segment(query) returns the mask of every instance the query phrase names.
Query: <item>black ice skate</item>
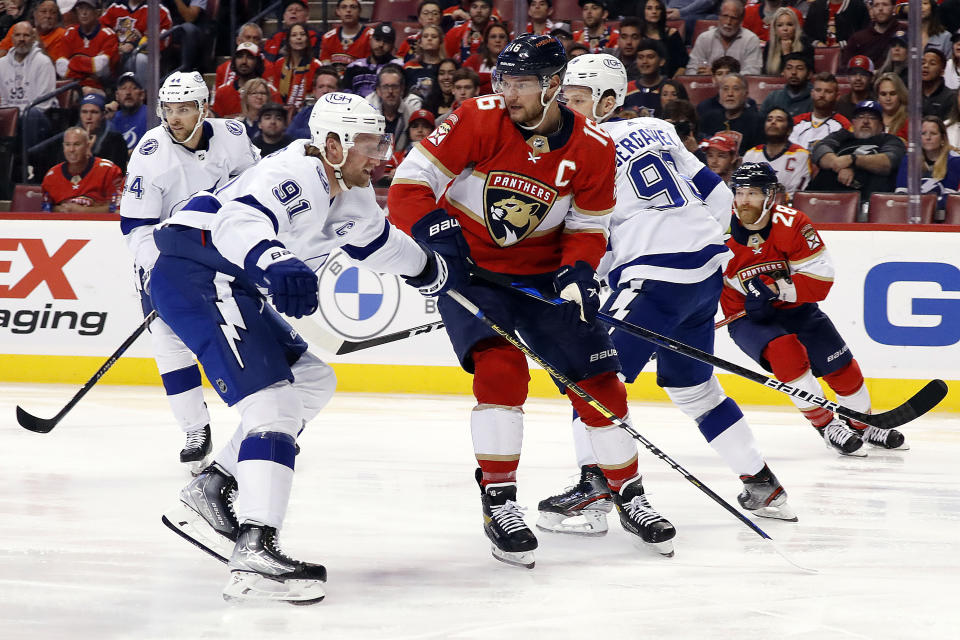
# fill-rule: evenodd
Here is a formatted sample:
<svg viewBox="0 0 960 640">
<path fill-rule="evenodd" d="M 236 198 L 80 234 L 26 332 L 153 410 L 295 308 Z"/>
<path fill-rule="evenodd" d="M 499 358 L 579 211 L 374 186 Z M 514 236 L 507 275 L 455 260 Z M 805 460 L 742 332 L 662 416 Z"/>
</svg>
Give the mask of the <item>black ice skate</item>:
<svg viewBox="0 0 960 640">
<path fill-rule="evenodd" d="M 162 520 L 165 525 L 191 543 L 223 562 L 227 563 L 233 551 L 239 530 L 239 525 L 232 509 L 232 502 L 237 486 L 236 480 L 215 463 L 205 469 L 180 491 L 180 503 L 162 516 Z"/>
<path fill-rule="evenodd" d="M 743 491 L 738 495 L 738 501 L 743 509 L 759 516 L 796 522 L 798 519 L 793 509 L 787 503 L 787 493 L 768 466 L 764 465 L 763 469 L 755 475 L 743 475 L 739 477 L 744 485 Z"/>
<path fill-rule="evenodd" d="M 553 532 L 589 536 L 604 536 L 608 530 L 607 515 L 612 509 L 612 497 L 606 480 L 600 468 L 594 465 L 586 465 L 581 468 L 581 473 L 579 482 L 562 493 L 540 501 L 538 508 L 540 515 L 536 525 L 538 529 Z"/>
<path fill-rule="evenodd" d="M 843 421 L 836 417 L 824 427 L 815 427 L 823 438 L 828 449 L 832 449 L 844 456 L 864 457 L 868 454 L 862 449 L 863 441 L 859 433 L 846 425 Z"/>
<path fill-rule="evenodd" d="M 909 450 L 910 448 L 901 432 L 895 429 L 881 429 L 858 422 L 853 422 L 850 418 L 840 417 L 847 426 L 861 437 L 864 442 L 874 447 L 890 450 Z"/>
<path fill-rule="evenodd" d="M 674 526 L 653 508 L 644 494 L 641 477 L 638 476 L 621 487 L 620 493 L 613 493 L 613 500 L 619 514 L 621 524 L 625 530 L 637 536 L 646 544 L 662 555 L 670 558 L 675 554 L 672 541 L 676 534 Z"/>
<path fill-rule="evenodd" d="M 223 598 L 228 601 L 242 600 L 284 602 L 300 605 L 312 604 L 321 601 L 326 596 L 322 585 L 326 580 L 326 569 L 321 565 L 298 561 L 287 556 L 278 548 L 276 528 L 253 522 L 245 522 L 240 528 L 239 535 L 228 564 L 232 575 L 223 591 Z"/>
<path fill-rule="evenodd" d="M 516 502 L 516 483 L 503 483 L 489 484 L 485 489 L 481 486 L 482 495 L 481 499 L 485 533 L 492 543 L 491 550 L 493 557 L 505 563 L 532 569 L 535 564 L 534 551 L 538 545 L 536 537 L 524 522 L 522 510 Z M 476 478 L 479 485 L 482 476 L 481 469 L 477 469 Z"/>
<path fill-rule="evenodd" d="M 208 462 L 207 459 L 212 450 L 212 440 L 210 426 L 208 425 L 192 431 L 186 432 L 186 443 L 180 453 L 180 462 L 186 464 L 191 473 L 195 476 L 207 467 Z"/>
</svg>

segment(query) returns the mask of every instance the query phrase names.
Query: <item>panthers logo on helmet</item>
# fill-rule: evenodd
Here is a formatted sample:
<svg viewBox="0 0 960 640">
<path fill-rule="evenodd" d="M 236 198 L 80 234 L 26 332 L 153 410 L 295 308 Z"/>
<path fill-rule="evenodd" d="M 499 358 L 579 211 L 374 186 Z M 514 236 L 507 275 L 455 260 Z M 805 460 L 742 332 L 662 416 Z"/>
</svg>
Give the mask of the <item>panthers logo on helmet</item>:
<svg viewBox="0 0 960 640">
<path fill-rule="evenodd" d="M 518 243 L 533 233 L 547 215 L 557 198 L 556 190 L 534 179 L 519 174 L 503 171 L 493 171 L 488 174 L 484 187 L 485 224 L 491 237 L 498 246 L 505 247 Z"/>
</svg>

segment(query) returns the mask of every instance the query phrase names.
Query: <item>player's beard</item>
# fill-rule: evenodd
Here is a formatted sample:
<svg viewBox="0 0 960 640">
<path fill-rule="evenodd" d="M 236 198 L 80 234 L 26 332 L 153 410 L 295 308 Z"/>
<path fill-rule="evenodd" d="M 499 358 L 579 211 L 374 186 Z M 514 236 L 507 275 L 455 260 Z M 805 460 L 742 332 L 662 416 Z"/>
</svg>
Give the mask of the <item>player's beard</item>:
<svg viewBox="0 0 960 640">
<path fill-rule="evenodd" d="M 526 126 L 531 126 L 537 123 L 541 117 L 543 108 L 533 107 L 528 107 L 521 105 L 516 105 L 520 107 L 516 112 L 508 107 L 508 113 L 510 118 L 513 123 Z"/>
<path fill-rule="evenodd" d="M 745 203 L 746 204 L 737 205 L 736 209 L 738 218 L 743 226 L 748 229 L 755 226 L 763 215 L 762 207 L 758 207 Z"/>
</svg>

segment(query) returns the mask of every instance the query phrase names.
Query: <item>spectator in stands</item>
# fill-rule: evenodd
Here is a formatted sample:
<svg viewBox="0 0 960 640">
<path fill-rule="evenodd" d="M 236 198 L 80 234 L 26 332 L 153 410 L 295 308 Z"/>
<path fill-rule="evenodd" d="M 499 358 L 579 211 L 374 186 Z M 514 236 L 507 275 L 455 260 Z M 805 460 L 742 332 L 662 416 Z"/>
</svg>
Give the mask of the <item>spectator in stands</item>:
<svg viewBox="0 0 960 640">
<path fill-rule="evenodd" d="M 921 32 L 921 45 L 924 50 L 930 47 L 934 47 L 942 51 L 945 57 L 951 54 L 951 35 L 943 26 L 940 16 L 940 8 L 937 3 L 932 0 L 921 0 L 922 13 Z"/>
<path fill-rule="evenodd" d="M 509 34 L 505 26 L 499 23 L 490 23 L 485 30 L 483 44 L 478 52 L 464 62 L 463 67 L 472 69 L 478 74 L 479 82 L 478 96 L 493 93 L 491 82 L 491 75 L 496 65 L 497 57 L 509 42 Z"/>
<path fill-rule="evenodd" d="M 867 200 L 873 192 L 892 192 L 895 186 L 895 177 L 906 150 L 903 142 L 899 137 L 883 132 L 883 112 L 877 101 L 866 101 L 859 104 L 855 112 L 851 131 L 842 130 L 829 135 L 817 144 L 812 151 L 812 157 L 819 170 L 809 184 L 808 191 L 859 191 L 863 200 Z"/>
<path fill-rule="evenodd" d="M 91 138 L 82 127 L 76 126 L 68 129 L 63 134 L 61 152 L 65 159 L 47 172 L 42 182 L 43 210 L 50 212 L 95 213 L 115 212 L 123 187 L 123 171 L 107 159 L 97 157 L 92 153 Z"/>
<path fill-rule="evenodd" d="M 28 8 L 25 0 L 5 0 L 2 13 L 0 16 L 0 37 L 5 37 L 13 25 L 26 20 L 26 17 Z"/>
<path fill-rule="evenodd" d="M 147 52 L 134 53 L 142 42 L 146 43 L 148 5 L 147 0 L 126 0 L 126 2 L 113 2 L 100 17 L 100 25 L 112 29 L 118 38 L 120 59 L 117 70 L 135 72 L 144 83 L 149 72 Z M 168 9 L 161 4 L 159 11 L 161 33 L 172 28 L 172 20 Z M 165 49 L 169 40 L 165 39 L 160 42 L 161 50 Z"/>
<path fill-rule="evenodd" d="M 333 66 L 318 68 L 314 81 L 312 100 L 294 116 L 286 132 L 293 139 L 309 139 L 311 136 L 309 128 L 309 119 L 316 101 L 325 94 L 333 92 L 340 91 L 340 76 Z"/>
<path fill-rule="evenodd" d="M 828 72 L 820 72 L 814 77 L 813 88 L 811 92 L 812 102 L 812 111 L 798 115 L 793 119 L 793 130 L 790 136 L 790 142 L 798 145 L 809 151 L 813 149 L 815 143 L 832 133 L 842 130 L 848 130 L 852 127 L 850 121 L 837 111 L 837 101 L 839 90 L 839 85 L 835 76 Z"/>
<path fill-rule="evenodd" d="M 890 40 L 890 47 L 887 53 L 884 61 L 875 72 L 879 75 L 887 73 L 897 73 L 906 85 L 908 81 L 908 46 L 906 36 L 899 32 Z"/>
<path fill-rule="evenodd" d="M 36 44 L 36 31 L 30 23 L 23 21 L 14 25 L 10 31 L 13 48 L 10 54 L 0 59 L 0 107 L 15 107 L 19 109 L 22 122 L 20 129 L 29 147 L 51 136 L 51 127 L 45 113 L 47 109 L 56 105 L 56 99 L 50 99 L 27 110 L 31 103 L 38 98 L 54 90 L 56 82 L 56 76 L 52 62 Z"/>
<path fill-rule="evenodd" d="M 287 134 L 287 116 L 286 109 L 281 105 L 274 103 L 268 103 L 260 109 L 258 120 L 259 131 L 250 141 L 260 149 L 262 157 L 270 154 L 287 146 L 294 139 Z"/>
<path fill-rule="evenodd" d="M 550 35 L 560 41 L 569 55 L 570 47 L 574 44 L 571 27 L 568 23 L 560 22 L 551 30 Z"/>
<path fill-rule="evenodd" d="M 698 129 L 698 119 L 696 110 L 688 100 L 677 99 L 665 105 L 661 117 L 674 125 L 678 136 L 688 151 L 695 154 L 704 164 L 706 159 L 699 146 L 695 133 Z"/>
<path fill-rule="evenodd" d="M 426 25 L 421 30 L 416 48 L 416 55 L 404 64 L 406 83 L 410 91 L 424 99 L 430 94 L 436 82 L 437 71 L 442 60 L 443 32 L 438 26 Z"/>
<path fill-rule="evenodd" d="M 440 26 L 442 15 L 442 7 L 438 0 L 422 0 L 418 6 L 417 13 L 417 20 L 420 26 L 421 30 L 414 34 L 406 37 L 397 50 L 397 56 L 406 62 L 411 60 L 418 54 L 418 45 L 423 29 L 430 26 L 440 29 L 442 43 L 443 30 Z"/>
<path fill-rule="evenodd" d="M 719 92 L 722 79 L 729 73 L 740 73 L 740 62 L 731 56 L 722 56 L 711 62 L 711 74 L 713 83 L 717 91 L 717 94 L 697 105 L 696 109 L 700 120 L 703 120 L 709 112 L 717 112 L 721 116 L 724 110 L 719 100 Z M 757 108 L 757 104 L 753 99 L 748 97 L 747 102 L 747 107 Z"/>
<path fill-rule="evenodd" d="M 260 26 L 255 23 L 247 23 L 240 27 L 236 38 L 235 45 L 238 46 L 245 42 L 249 42 L 257 46 L 260 56 L 264 62 L 265 75 L 271 73 L 273 67 L 273 63 L 267 60 L 263 55 L 263 48 L 264 44 L 263 32 Z M 233 69 L 233 61 L 230 59 L 223 62 L 217 67 L 214 86 L 214 92 L 220 85 L 231 83 L 235 80 L 235 73 Z"/>
<path fill-rule="evenodd" d="M 128 152 L 132 152 L 146 131 L 147 126 L 147 108 L 145 104 L 145 93 L 142 85 L 136 75 L 131 72 L 126 72 L 118 79 L 115 100 L 106 106 L 108 113 L 112 113 L 109 123 L 110 128 L 122 136 L 126 144 Z"/>
<path fill-rule="evenodd" d="M 239 44 L 231 60 L 231 70 L 234 75 L 234 80 L 217 88 L 215 92 L 211 110 L 219 117 L 229 118 L 237 116 L 243 111 L 241 90 L 251 79 L 262 79 L 265 71 L 265 63 L 257 46 L 250 41 Z M 272 84 L 264 80 L 268 92 L 267 101 L 282 102 L 280 94 Z"/>
<path fill-rule="evenodd" d="M 800 145 L 790 142 L 790 137 L 793 126 L 793 116 L 781 107 L 774 106 L 767 113 L 764 126 L 765 143 L 749 149 L 743 156 L 742 163 L 767 162 L 774 168 L 785 190 L 788 201 L 792 201 L 795 192 L 803 190 L 810 179 L 812 166 L 809 151 Z"/>
<path fill-rule="evenodd" d="M 944 80 L 947 87 L 952 90 L 960 89 L 960 33 L 955 33 L 951 39 L 951 54 L 948 59 L 946 67 L 944 71 Z"/>
<path fill-rule="evenodd" d="M 862 102 L 874 99 L 873 88 L 873 79 L 874 65 L 871 59 L 865 56 L 856 56 L 850 61 L 848 69 L 850 85 L 850 91 L 837 99 L 837 110 L 850 121 L 857 105 Z"/>
<path fill-rule="evenodd" d="M 668 0 L 667 7 L 667 20 L 674 20 L 681 19 L 685 21 L 685 27 L 688 37 L 692 38 L 695 25 L 698 20 L 713 20 L 717 18 L 716 9 L 717 4 L 716 0 Z"/>
<path fill-rule="evenodd" d="M 882 109 L 883 131 L 898 136 L 904 140 L 907 139 L 909 122 L 907 113 L 908 93 L 905 85 L 897 74 L 888 73 L 878 76 L 874 86 L 878 104 Z"/>
<path fill-rule="evenodd" d="M 462 62 L 477 52 L 482 43 L 484 31 L 491 21 L 492 0 L 473 0 L 470 5 L 470 19 L 465 22 L 450 29 L 445 35 L 445 51 L 447 56 Z"/>
<path fill-rule="evenodd" d="M 129 155 L 127 145 L 122 135 L 108 127 L 105 99 L 100 94 L 93 93 L 85 96 L 81 101 L 79 115 L 79 125 L 85 129 L 91 138 L 91 151 L 95 156 L 109 160 L 125 171 Z"/>
<path fill-rule="evenodd" d="M 588 45 L 577 43 L 573 43 L 567 51 L 568 60 L 578 56 L 588 54 L 590 51 Z"/>
<path fill-rule="evenodd" d="M 262 108 L 271 103 L 279 103 L 279 100 L 270 99 L 276 92 L 268 82 L 262 78 L 252 78 L 244 83 L 240 90 L 241 113 L 237 115 L 236 119 L 241 121 L 245 127 L 249 138 L 253 139 L 259 132 L 259 116 Z"/>
<path fill-rule="evenodd" d="M 946 87 L 943 75 L 946 64 L 946 58 L 941 50 L 937 47 L 928 45 L 923 54 L 921 72 L 923 103 L 922 107 L 923 115 L 933 115 L 938 117 L 942 120 L 946 118 L 956 100 L 955 92 Z"/>
<path fill-rule="evenodd" d="M 438 117 L 449 113 L 455 100 L 453 93 L 453 78 L 458 66 L 455 60 L 446 57 L 438 66 L 437 73 L 437 80 L 428 96 L 424 101 L 423 107 Z"/>
<path fill-rule="evenodd" d="M 960 154 L 948 142 L 946 128 L 942 119 L 933 115 L 923 116 L 921 124 L 922 172 L 921 179 L 921 194 L 932 193 L 938 195 L 938 209 L 945 209 L 947 195 L 957 192 L 960 185 Z M 907 193 L 908 181 L 908 159 L 905 155 L 900 163 L 896 181 L 896 193 Z"/>
<path fill-rule="evenodd" d="M 666 77 L 670 78 L 685 74 L 689 60 L 689 56 L 683 38 L 677 30 L 667 26 L 667 9 L 663 0 L 643 0 L 643 12 L 638 17 L 641 37 L 657 40 L 664 44 L 665 54 L 665 62 L 663 73 Z M 624 39 L 623 24 L 620 26 L 620 40 Z"/>
<path fill-rule="evenodd" d="M 214 36 L 214 23 L 216 16 L 207 15 L 207 0 L 166 0 L 171 7 L 170 11 L 174 26 L 181 26 L 171 37 L 172 41 L 180 46 L 180 64 L 177 70 L 185 72 L 197 69 L 202 67 L 204 52 L 210 49 L 210 43 Z"/>
<path fill-rule="evenodd" d="M 740 74 L 729 73 L 721 80 L 718 98 L 723 110 L 719 112 L 711 111 L 702 117 L 700 124 L 701 137 L 709 137 L 720 131 L 735 131 L 741 134 L 740 154 L 762 142 L 763 117 L 755 107 L 747 104 L 747 85 L 745 80 Z"/>
<path fill-rule="evenodd" d="M 331 65 L 341 70 L 345 68 L 356 60 L 367 58 L 371 53 L 371 45 L 370 41 L 372 30 L 359 24 L 360 6 L 358 0 L 338 0 L 336 12 L 341 21 L 341 26 L 332 29 L 323 35 L 323 41 L 320 56 L 321 64 L 326 65 Z"/>
<path fill-rule="evenodd" d="M 472 0 L 460 0 L 459 4 L 456 0 L 443 0 L 443 3 L 449 5 L 443 11 L 442 25 L 445 26 L 449 24 L 465 22 L 471 19 L 470 10 L 472 4 Z M 493 20 L 502 22 L 503 20 L 499 12 L 494 8 L 491 14 Z"/>
<path fill-rule="evenodd" d="M 636 59 L 637 51 L 637 46 L 642 38 L 641 31 L 641 24 L 639 18 L 633 17 L 627 17 L 621 22 L 619 30 L 618 44 L 616 48 L 607 50 L 606 52 L 617 57 L 624 66 L 629 82 L 637 80 L 640 74 Z"/>
<path fill-rule="evenodd" d="M 668 79 L 661 84 L 660 91 L 660 107 L 656 112 L 659 117 L 662 117 L 663 109 L 670 103 L 677 100 L 682 100 L 687 101 L 688 95 L 684 87 L 678 80 Z"/>
<path fill-rule="evenodd" d="M 420 109 L 411 113 L 408 131 L 408 142 L 404 148 L 395 148 L 393 155 L 384 165 L 384 174 L 376 186 L 389 186 L 396 169 L 413 146 L 431 133 L 435 127 L 435 119 L 432 113 L 424 109 Z"/>
<path fill-rule="evenodd" d="M 406 88 L 403 70 L 399 64 L 389 64 L 381 68 L 377 76 L 375 92 L 368 97 L 367 101 L 383 115 L 386 121 L 385 132 L 393 134 L 395 148 L 405 148 L 408 139 L 407 134 L 411 114 L 421 108 L 422 102 L 418 96 L 412 95 L 406 96 Z"/>
<path fill-rule="evenodd" d="M 262 50 L 268 62 L 274 62 L 278 59 L 285 44 L 289 28 L 296 24 L 307 25 L 309 18 L 309 8 L 307 0 L 284 0 L 284 7 L 281 22 L 281 28 L 267 41 Z M 356 29 L 359 36 L 356 40 L 362 40 L 364 31 L 358 25 L 359 5 L 356 5 L 355 13 L 349 21 L 351 26 L 346 25 L 348 19 L 341 17 L 344 23 L 344 30 L 352 34 Z M 312 55 L 316 56 L 321 40 L 320 33 L 311 27 L 307 27 Z M 323 36 L 325 45 L 327 36 L 338 30 L 334 29 Z M 337 15 L 341 16 L 341 6 L 338 4 Z M 322 51 L 319 55 L 321 61 L 325 59 Z M 357 0 L 348 0 L 355 5 Z M 349 37 L 345 39 L 353 42 Z M 345 43 L 346 47 L 350 43 Z"/>
<path fill-rule="evenodd" d="M 742 27 L 744 4 L 738 0 L 723 0 L 720 8 L 719 25 L 711 28 L 697 38 L 690 53 L 690 61 L 686 70 L 688 75 L 709 73 L 711 63 L 721 56 L 730 56 L 739 60 L 743 74 L 752 75 L 760 74 L 763 67 L 762 48 L 759 38 L 752 32 Z"/>
<path fill-rule="evenodd" d="M 711 136 L 699 144 L 705 155 L 707 167 L 716 174 L 725 182 L 729 181 L 733 172 L 741 164 L 738 151 L 739 141 L 739 134 L 735 132 L 725 131 Z"/>
<path fill-rule="evenodd" d="M 450 111 L 456 110 L 467 100 L 479 95 L 479 76 L 473 69 L 467 68 L 461 68 L 454 72 L 453 79 L 453 88 L 454 102 Z M 447 114 L 438 119 L 442 123 L 449 114 Z"/>
<path fill-rule="evenodd" d="M 812 61 L 802 53 L 790 53 L 783 57 L 783 70 L 781 74 L 786 80 L 786 85 L 782 88 L 771 92 L 765 99 L 760 109 L 761 113 L 768 113 L 773 107 L 780 107 L 787 111 L 792 118 L 812 110 L 812 103 L 809 79 L 812 69 Z"/>
<path fill-rule="evenodd" d="M 777 75 L 781 73 L 784 63 L 784 57 L 792 53 L 801 53 L 812 61 L 814 57 L 814 49 L 800 29 L 800 22 L 792 8 L 782 7 L 773 14 L 772 27 L 769 39 L 763 48 L 764 72 L 769 75 Z"/>
<path fill-rule="evenodd" d="M 951 146 L 960 150 L 960 93 L 958 93 L 957 98 L 954 102 L 953 106 L 949 115 L 945 122 L 948 140 Z"/>
<path fill-rule="evenodd" d="M 379 72 L 386 64 L 403 65 L 402 61 L 394 55 L 393 51 L 396 37 L 396 32 L 390 23 L 383 22 L 374 28 L 369 39 L 370 54 L 365 58 L 356 60 L 348 65 L 343 77 L 343 85 L 345 90 L 364 97 L 371 95 L 375 89 Z"/>
<path fill-rule="evenodd" d="M 299 110 L 303 105 L 308 94 L 312 93 L 315 74 L 321 66 L 320 61 L 313 57 L 313 50 L 309 46 L 309 35 L 305 26 L 301 24 L 297 24 L 290 27 L 283 52 L 284 56 L 277 60 L 271 73 L 268 77 L 279 93 L 283 102 L 293 110 Z"/>
<path fill-rule="evenodd" d="M 527 0 L 528 6 L 528 14 L 529 22 L 526 23 L 525 32 L 541 35 L 547 35 L 555 28 L 556 24 L 552 19 L 553 13 L 553 0 Z"/>
<path fill-rule="evenodd" d="M 898 30 L 897 21 L 893 14 L 893 0 L 872 0 L 869 7 L 871 22 L 869 26 L 856 32 L 852 35 L 843 49 L 840 64 L 845 64 L 856 55 L 866 55 L 877 65 L 881 64 L 892 39 Z"/>
<path fill-rule="evenodd" d="M 659 113 L 660 103 L 660 89 L 666 79 L 661 73 L 664 65 L 666 52 L 661 41 L 643 38 L 638 45 L 636 57 L 640 75 L 637 81 L 629 82 L 623 108 L 636 112 L 640 116 L 652 116 Z"/>
<path fill-rule="evenodd" d="M 775 28 L 776 13 L 782 8 L 794 14 L 797 19 L 797 32 L 800 33 L 799 24 L 802 20 L 802 16 L 799 10 L 792 6 L 785 6 L 781 0 L 761 0 L 745 7 L 743 22 L 743 27 L 757 35 L 761 42 L 767 43 L 770 37 L 771 28 Z"/>
<path fill-rule="evenodd" d="M 582 17 L 584 24 L 584 28 L 573 33 L 573 41 L 587 47 L 589 53 L 601 53 L 604 49 L 618 47 L 619 32 L 607 24 L 608 13 L 607 0 L 577 0 L 582 10 Z"/>
<path fill-rule="evenodd" d="M 804 33 L 814 46 L 834 46 L 845 47 L 853 34 L 868 26 L 870 18 L 868 10 L 864 0 L 814 0 L 809 5 L 804 22 Z"/>
<path fill-rule="evenodd" d="M 33 25 L 36 31 L 36 37 L 41 48 L 52 61 L 66 56 L 63 41 L 66 31 L 60 24 L 60 12 L 56 0 L 41 0 L 33 8 Z M 12 33 L 8 32 L 6 36 L 0 41 L 0 57 L 6 55 L 9 50 L 13 48 L 12 39 Z"/>
<path fill-rule="evenodd" d="M 68 80 L 76 80 L 90 90 L 103 91 L 103 81 L 111 76 L 119 58 L 118 51 L 119 43 L 117 37 L 111 29 L 103 27 L 99 24 L 100 8 L 99 0 L 78 0 L 75 6 L 78 23 L 67 29 L 64 39 L 64 56 L 54 61 L 58 76 Z"/>
</svg>

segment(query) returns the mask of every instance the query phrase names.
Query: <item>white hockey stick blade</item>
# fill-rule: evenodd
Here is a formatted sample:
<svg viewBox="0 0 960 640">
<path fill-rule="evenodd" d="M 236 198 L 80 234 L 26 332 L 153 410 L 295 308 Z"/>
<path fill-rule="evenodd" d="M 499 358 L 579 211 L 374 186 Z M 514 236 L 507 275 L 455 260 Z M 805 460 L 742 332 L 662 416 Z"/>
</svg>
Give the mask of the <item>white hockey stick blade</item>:
<svg viewBox="0 0 960 640">
<path fill-rule="evenodd" d="M 790 558 L 779 546 L 776 542 L 769 538 L 764 538 L 764 541 L 779 555 L 790 564 L 801 571 L 812 574 L 819 574 L 818 570 L 801 565 Z"/>
<path fill-rule="evenodd" d="M 331 354 L 337 354 L 339 350 L 344 343 L 344 339 L 333 335 L 323 329 L 308 317 L 301 318 L 285 317 L 284 319 L 312 346 L 316 346 Z"/>
</svg>

